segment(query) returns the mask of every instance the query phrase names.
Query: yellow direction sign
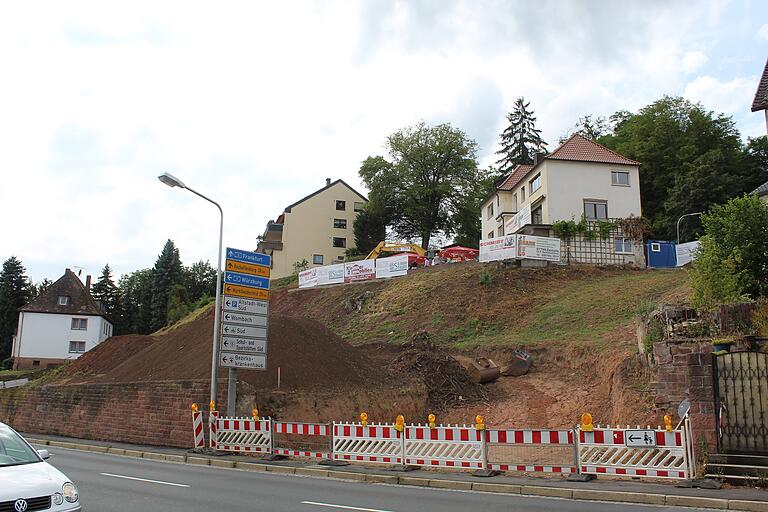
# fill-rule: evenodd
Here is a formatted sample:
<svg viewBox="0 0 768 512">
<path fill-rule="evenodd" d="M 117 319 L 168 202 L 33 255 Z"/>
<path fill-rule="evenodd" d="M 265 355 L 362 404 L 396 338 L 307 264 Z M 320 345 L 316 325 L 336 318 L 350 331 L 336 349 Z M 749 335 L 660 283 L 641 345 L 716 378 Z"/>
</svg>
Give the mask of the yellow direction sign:
<svg viewBox="0 0 768 512">
<path fill-rule="evenodd" d="M 270 273 L 270 268 L 268 267 L 237 261 L 236 260 L 226 259 L 225 267 L 227 271 L 259 276 L 269 277 Z"/>
<path fill-rule="evenodd" d="M 229 284 L 224 284 L 224 294 L 252 299 L 265 300 L 269 300 L 269 291 L 267 290 Z"/>
</svg>

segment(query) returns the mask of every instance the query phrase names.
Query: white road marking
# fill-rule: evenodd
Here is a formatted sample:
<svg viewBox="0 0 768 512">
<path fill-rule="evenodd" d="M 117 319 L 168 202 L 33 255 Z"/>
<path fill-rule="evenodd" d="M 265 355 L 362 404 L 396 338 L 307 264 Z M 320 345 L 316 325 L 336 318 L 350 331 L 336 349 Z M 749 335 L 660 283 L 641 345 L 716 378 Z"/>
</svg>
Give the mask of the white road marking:
<svg viewBox="0 0 768 512">
<path fill-rule="evenodd" d="M 100 473 L 100 475 L 118 478 L 151 483 L 165 485 L 187 488 L 189 488 L 189 485 L 168 482 L 146 479 L 128 476 L 114 474 L 108 473 Z"/>
<path fill-rule="evenodd" d="M 333 504 L 317 502 L 309 501 L 303 501 L 300 503 L 305 504 L 325 507 L 342 509 L 349 510 L 354 510 L 366 512 L 392 512 L 386 510 L 349 506 Z"/>
</svg>

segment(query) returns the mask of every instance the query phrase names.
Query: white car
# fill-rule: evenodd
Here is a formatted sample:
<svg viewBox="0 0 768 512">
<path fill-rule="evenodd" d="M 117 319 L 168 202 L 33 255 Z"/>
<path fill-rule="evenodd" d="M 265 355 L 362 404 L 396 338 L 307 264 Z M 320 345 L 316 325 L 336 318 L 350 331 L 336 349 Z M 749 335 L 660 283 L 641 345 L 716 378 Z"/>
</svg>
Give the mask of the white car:
<svg viewBox="0 0 768 512">
<path fill-rule="evenodd" d="M 0 421 L 0 512 L 29 512 L 40 511 L 63 512 L 76 512 L 81 510 L 77 488 L 66 476 L 43 460 L 50 458 L 47 450 L 36 450 L 10 427 Z"/>
</svg>

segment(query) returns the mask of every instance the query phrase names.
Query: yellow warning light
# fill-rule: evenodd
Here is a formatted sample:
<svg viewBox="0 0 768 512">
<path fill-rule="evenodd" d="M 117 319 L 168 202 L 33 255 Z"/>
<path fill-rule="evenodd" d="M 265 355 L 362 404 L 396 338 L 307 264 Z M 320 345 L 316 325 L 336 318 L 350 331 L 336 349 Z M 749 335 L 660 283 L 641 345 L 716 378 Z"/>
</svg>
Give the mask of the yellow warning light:
<svg viewBox="0 0 768 512">
<path fill-rule="evenodd" d="M 361 422 L 363 426 L 367 426 L 368 420 L 368 416 L 366 412 L 361 412 L 360 417 Z"/>
<path fill-rule="evenodd" d="M 593 418 L 591 414 L 586 412 L 581 415 L 581 430 L 585 432 L 594 432 L 593 422 Z"/>
<path fill-rule="evenodd" d="M 483 416 L 479 415 L 477 415 L 475 419 L 475 426 L 476 430 L 483 430 L 485 429 L 484 420 Z"/>
<path fill-rule="evenodd" d="M 672 423 L 672 419 L 670 415 L 666 415 L 663 417 L 665 426 L 667 432 L 672 432 L 673 430 Z"/>
<path fill-rule="evenodd" d="M 192 412 L 198 412 L 199 410 L 198 404 L 196 403 L 192 403 L 191 408 Z"/>
<path fill-rule="evenodd" d="M 214 400 L 211 400 L 209 404 L 210 411 L 215 411 L 216 403 Z"/>
<path fill-rule="evenodd" d="M 430 428 L 435 428 L 435 422 L 436 418 L 434 414 L 430 413 L 428 416 L 428 424 Z"/>
<path fill-rule="evenodd" d="M 399 432 L 402 432 L 404 429 L 404 416 L 402 415 L 398 415 L 396 419 L 395 426 L 394 428 Z"/>
<path fill-rule="evenodd" d="M 254 407 L 252 410 L 252 417 L 255 421 L 258 417 L 259 413 L 258 408 Z"/>
</svg>

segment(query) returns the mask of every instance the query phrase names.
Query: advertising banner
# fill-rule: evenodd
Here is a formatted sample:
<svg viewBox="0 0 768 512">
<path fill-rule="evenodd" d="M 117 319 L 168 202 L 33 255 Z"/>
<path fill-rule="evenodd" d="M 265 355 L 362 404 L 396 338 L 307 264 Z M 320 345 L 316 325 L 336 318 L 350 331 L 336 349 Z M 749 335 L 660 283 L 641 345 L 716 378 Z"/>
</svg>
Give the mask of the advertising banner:
<svg viewBox="0 0 768 512">
<path fill-rule="evenodd" d="M 504 234 L 511 235 L 515 233 L 525 225 L 531 224 L 531 208 L 529 204 L 511 218 L 507 219 L 504 225 Z"/>
<path fill-rule="evenodd" d="M 406 275 L 408 270 L 408 255 L 401 254 L 399 255 L 383 258 L 376 259 L 376 278 L 387 278 Z"/>
<path fill-rule="evenodd" d="M 560 252 L 561 244 L 560 239 L 554 238 L 524 235 L 518 235 L 517 246 L 517 257 L 521 258 L 559 262 L 561 257 Z"/>
<path fill-rule="evenodd" d="M 299 288 L 305 288 L 317 286 L 318 282 L 317 272 L 318 268 L 314 268 L 299 272 L 298 279 L 299 277 Z"/>
<path fill-rule="evenodd" d="M 482 262 L 498 261 L 516 258 L 516 235 L 510 235 L 480 241 L 480 248 L 479 261 Z"/>
<path fill-rule="evenodd" d="M 691 262 L 695 257 L 695 253 L 697 250 L 699 245 L 699 241 L 693 241 L 687 243 L 677 244 L 675 248 L 676 252 L 676 266 L 682 266 L 687 264 Z"/>
<path fill-rule="evenodd" d="M 375 260 L 371 259 L 372 260 L 362 260 L 344 263 L 344 282 L 347 283 L 375 279 L 376 275 L 375 264 Z"/>
<path fill-rule="evenodd" d="M 331 265 L 316 268 L 317 270 L 318 285 L 340 284 L 344 282 L 344 263 Z"/>
</svg>

